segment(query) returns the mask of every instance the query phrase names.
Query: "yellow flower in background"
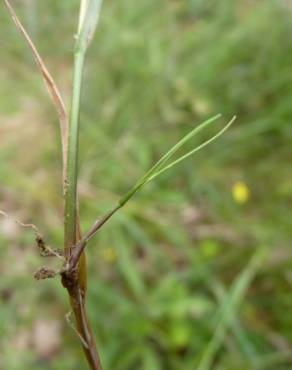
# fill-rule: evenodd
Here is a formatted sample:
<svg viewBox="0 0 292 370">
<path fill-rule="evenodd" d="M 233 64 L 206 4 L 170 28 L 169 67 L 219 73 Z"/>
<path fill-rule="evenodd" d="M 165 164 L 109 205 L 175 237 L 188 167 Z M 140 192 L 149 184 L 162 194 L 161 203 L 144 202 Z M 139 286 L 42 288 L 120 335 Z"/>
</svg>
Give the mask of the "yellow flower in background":
<svg viewBox="0 0 292 370">
<path fill-rule="evenodd" d="M 110 263 L 114 263 L 116 261 L 117 257 L 117 255 L 115 249 L 111 247 L 107 247 L 101 251 L 102 257 L 103 258 L 105 262 Z"/>
<path fill-rule="evenodd" d="M 244 182 L 240 181 L 239 181 L 233 184 L 232 191 L 233 198 L 237 203 L 242 204 L 246 203 L 249 200 L 250 196 L 250 191 L 248 187 Z"/>
</svg>

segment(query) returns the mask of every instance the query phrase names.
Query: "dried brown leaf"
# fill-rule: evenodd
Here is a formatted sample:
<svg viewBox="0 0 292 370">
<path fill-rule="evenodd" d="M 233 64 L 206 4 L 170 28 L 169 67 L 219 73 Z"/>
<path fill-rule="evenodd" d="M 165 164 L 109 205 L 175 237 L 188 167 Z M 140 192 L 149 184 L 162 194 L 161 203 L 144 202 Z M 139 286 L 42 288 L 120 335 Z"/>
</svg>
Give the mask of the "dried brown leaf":
<svg viewBox="0 0 292 370">
<path fill-rule="evenodd" d="M 67 161 L 68 121 L 68 117 L 65 106 L 58 88 L 55 82 L 47 68 L 36 47 L 22 24 L 16 14 L 9 0 L 4 0 L 7 7 L 15 24 L 20 32 L 23 36 L 30 48 L 34 57 L 37 67 L 43 78 L 52 101 L 56 109 L 59 119 L 61 135 L 62 144 L 63 160 L 63 177 L 66 172 Z"/>
</svg>

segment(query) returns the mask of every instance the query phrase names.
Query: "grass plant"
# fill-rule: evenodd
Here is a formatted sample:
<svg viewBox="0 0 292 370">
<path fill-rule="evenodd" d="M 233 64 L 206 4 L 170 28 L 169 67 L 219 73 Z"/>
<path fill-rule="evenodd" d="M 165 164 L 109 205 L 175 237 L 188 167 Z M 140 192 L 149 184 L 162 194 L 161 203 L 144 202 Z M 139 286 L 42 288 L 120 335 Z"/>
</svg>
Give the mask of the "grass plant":
<svg viewBox="0 0 292 370">
<path fill-rule="evenodd" d="M 102 368 L 93 333 L 87 316 L 86 305 L 87 279 L 87 266 L 85 254 L 85 249 L 88 242 L 118 210 L 124 206 L 131 198 L 147 184 L 195 153 L 202 149 L 223 134 L 235 120 L 234 116 L 227 125 L 216 134 L 199 145 L 174 159 L 173 156 L 196 135 L 220 117 L 220 114 L 212 117 L 193 129 L 172 147 L 147 171 L 125 195 L 121 197 L 116 206 L 102 217 L 93 223 L 88 232 L 81 236 L 77 186 L 78 182 L 78 173 L 80 106 L 85 58 L 89 45 L 93 38 L 100 14 L 101 0 L 81 0 L 77 32 L 75 36 L 74 59 L 70 113 L 68 115 L 57 85 L 48 70 L 36 47 L 17 16 L 9 1 L 4 1 L 17 27 L 24 37 L 32 52 L 39 70 L 44 80 L 59 117 L 61 132 L 63 160 L 64 219 L 64 255 L 58 250 L 54 251 L 46 245 L 45 241 L 34 226 L 37 244 L 43 255 L 53 255 L 65 261 L 58 271 L 43 267 L 34 275 L 38 279 L 52 278 L 60 274 L 63 286 L 67 289 L 69 295 L 71 308 L 75 318 L 77 336 L 80 340 L 90 369 L 95 370 L 101 370 Z M 206 369 L 205 364 L 201 369 Z"/>
</svg>

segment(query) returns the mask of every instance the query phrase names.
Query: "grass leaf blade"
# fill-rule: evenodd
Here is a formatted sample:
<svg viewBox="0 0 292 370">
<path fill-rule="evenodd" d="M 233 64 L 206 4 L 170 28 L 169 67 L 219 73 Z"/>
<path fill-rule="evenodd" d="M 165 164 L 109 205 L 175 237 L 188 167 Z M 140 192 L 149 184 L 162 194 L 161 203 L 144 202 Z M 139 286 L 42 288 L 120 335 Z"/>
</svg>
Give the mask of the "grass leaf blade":
<svg viewBox="0 0 292 370">
<path fill-rule="evenodd" d="M 143 176 L 139 182 L 144 182 L 142 181 L 146 180 L 168 160 L 188 141 L 202 130 L 207 127 L 221 116 L 221 114 L 218 114 L 205 121 L 196 127 L 186 135 L 173 146 L 167 153 L 163 155 L 155 165 Z"/>
<path fill-rule="evenodd" d="M 149 182 L 164 172 L 170 169 L 190 156 L 195 153 L 202 149 L 218 138 L 220 136 L 230 127 L 235 120 L 237 116 L 234 116 L 225 127 L 216 134 L 195 148 L 179 158 L 160 170 L 150 177 L 148 178 L 146 182 Z"/>
<path fill-rule="evenodd" d="M 140 178 L 136 183 L 133 188 L 120 199 L 119 204 L 121 206 L 128 202 L 128 200 L 132 198 L 132 196 L 148 182 L 152 179 L 156 177 L 155 171 L 160 173 L 159 169 L 188 141 L 202 130 L 208 126 L 216 120 L 221 116 L 221 114 L 217 114 L 196 127 L 175 144 L 172 148 L 159 159 L 157 163 L 148 170 L 145 175 Z"/>
</svg>

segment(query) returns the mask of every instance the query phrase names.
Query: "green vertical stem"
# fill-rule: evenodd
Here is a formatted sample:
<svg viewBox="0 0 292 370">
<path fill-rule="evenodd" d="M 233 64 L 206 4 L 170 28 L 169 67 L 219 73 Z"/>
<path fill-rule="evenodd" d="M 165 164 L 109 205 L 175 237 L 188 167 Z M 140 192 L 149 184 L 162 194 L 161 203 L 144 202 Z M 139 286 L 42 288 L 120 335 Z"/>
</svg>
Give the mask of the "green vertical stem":
<svg viewBox="0 0 292 370">
<path fill-rule="evenodd" d="M 65 216 L 64 227 L 65 255 L 69 257 L 71 248 L 76 242 L 76 229 L 77 207 L 77 182 L 78 160 L 79 115 L 80 107 L 80 101 L 82 78 L 82 74 L 84 62 L 84 53 L 76 50 L 74 61 L 73 83 L 72 92 L 72 97 L 70 117 L 68 139 L 67 168 L 65 191 Z"/>
<path fill-rule="evenodd" d="M 78 213 L 77 186 L 78 170 L 79 119 L 81 90 L 85 51 L 77 48 L 74 57 L 74 64 L 72 94 L 68 138 L 67 171 L 65 182 L 65 196 L 64 233 L 64 249 L 66 258 L 68 262 L 72 253 L 72 249 L 81 236 L 80 235 Z M 71 270 L 62 274 L 62 282 L 68 292 L 70 300 L 70 304 L 75 317 L 77 329 L 79 334 L 82 338 L 82 345 L 87 361 L 88 365 L 91 370 L 102 370 L 102 369 L 96 346 L 95 340 L 87 318 L 85 303 L 86 287 L 86 263 L 84 253 L 78 261 L 77 272 Z"/>
</svg>

